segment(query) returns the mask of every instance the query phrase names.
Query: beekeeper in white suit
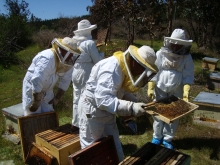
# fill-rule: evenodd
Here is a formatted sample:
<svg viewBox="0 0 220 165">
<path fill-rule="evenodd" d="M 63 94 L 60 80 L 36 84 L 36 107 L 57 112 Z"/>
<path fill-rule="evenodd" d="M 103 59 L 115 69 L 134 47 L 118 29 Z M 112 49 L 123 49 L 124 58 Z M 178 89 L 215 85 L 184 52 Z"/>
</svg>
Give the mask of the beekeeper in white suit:
<svg viewBox="0 0 220 165">
<path fill-rule="evenodd" d="M 164 37 L 164 45 L 156 54 L 157 58 L 155 62 L 159 70 L 156 76 L 148 84 L 148 95 L 153 101 L 154 97 L 157 101 L 158 100 L 165 97 L 173 95 L 177 97 L 182 98 L 186 101 L 188 101 L 189 91 L 192 84 L 194 80 L 194 64 L 190 53 L 189 52 L 192 44 L 192 40 L 187 40 L 186 37 L 185 31 L 181 29 L 175 29 L 172 33 L 171 37 Z M 154 131 L 153 136 L 152 143 L 160 145 L 163 144 L 165 148 L 173 149 L 172 140 L 176 131 L 179 121 L 180 120 L 176 120 L 172 123 L 168 124 L 154 117 L 152 118 L 154 119 L 153 128 Z"/>
<path fill-rule="evenodd" d="M 124 52 L 121 51 L 115 52 L 113 56 L 102 60 L 95 65 L 92 70 L 81 97 L 79 101 L 79 113 L 80 119 L 79 123 L 80 133 L 80 141 L 82 149 L 90 145 L 102 137 L 109 135 L 113 135 L 119 159 L 119 162 L 123 160 L 124 156 L 121 144 L 119 138 L 119 134 L 116 122 L 116 115 L 123 116 L 133 116 L 137 117 L 146 113 L 143 107 L 146 103 L 136 102 L 138 103 L 132 101 L 138 101 L 132 93 L 136 92 L 142 87 L 156 74 L 157 70 L 156 66 L 154 65 L 155 57 L 155 53 L 153 49 L 148 46 L 143 46 L 140 48 L 130 45 L 128 49 Z"/>
<path fill-rule="evenodd" d="M 44 50 L 40 52 L 33 58 L 32 63 L 28 69 L 23 81 L 22 98 L 22 102 L 25 116 L 33 114 L 46 112 L 53 111 L 53 106 L 55 106 L 62 97 L 69 86 L 71 81 L 71 77 L 73 69 L 73 65 L 75 61 L 79 56 L 80 51 L 77 49 L 77 45 L 73 38 L 66 37 L 62 39 L 56 37 L 52 42 L 52 48 Z M 55 96 L 53 91 L 54 87 L 59 78 L 59 82 L 57 92 Z"/>
<path fill-rule="evenodd" d="M 73 40 L 74 38 L 77 42 L 78 48 L 80 49 L 81 53 L 80 57 L 77 59 L 75 64 L 73 68 L 72 78 L 73 88 L 73 112 L 72 125 L 79 127 L 78 118 L 78 103 L 79 99 L 87 80 L 88 80 L 90 74 L 93 66 L 98 62 L 104 58 L 104 54 L 103 53 L 98 51 L 95 41 L 92 38 L 91 31 L 97 28 L 97 26 L 95 25 L 91 25 L 91 24 L 88 20 L 84 19 L 85 20 L 81 20 L 78 24 L 78 28 L 74 33 Z"/>
</svg>

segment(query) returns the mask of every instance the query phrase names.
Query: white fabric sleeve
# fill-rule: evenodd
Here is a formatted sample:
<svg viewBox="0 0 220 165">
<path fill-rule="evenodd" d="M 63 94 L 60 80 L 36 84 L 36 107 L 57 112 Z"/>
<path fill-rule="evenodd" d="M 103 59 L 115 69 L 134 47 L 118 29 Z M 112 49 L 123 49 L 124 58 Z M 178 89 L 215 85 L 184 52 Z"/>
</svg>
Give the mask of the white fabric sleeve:
<svg viewBox="0 0 220 165">
<path fill-rule="evenodd" d="M 103 60 L 99 64 L 94 66 L 90 75 L 89 81 L 87 83 L 87 91 L 92 91 L 94 90 L 92 98 L 93 97 L 94 99 L 97 107 L 98 109 L 107 111 L 110 113 L 115 114 L 119 104 L 120 104 L 118 97 L 118 92 L 121 87 L 122 83 L 124 79 L 124 76 L 121 70 L 117 60 L 117 59 L 113 56 Z M 90 88 L 91 85 L 91 90 Z"/>
<path fill-rule="evenodd" d="M 104 53 L 98 51 L 98 50 L 94 41 L 92 40 L 88 40 L 87 42 L 88 44 L 88 48 L 89 46 L 88 50 L 93 62 L 96 64 L 98 62 L 104 58 Z"/>
<path fill-rule="evenodd" d="M 119 101 L 118 107 L 116 111 L 116 113 L 120 116 L 131 116 L 132 114 L 132 108 L 133 102 L 119 99 L 118 101 Z"/>
<path fill-rule="evenodd" d="M 43 86 L 44 82 L 54 71 L 54 58 L 50 58 L 54 56 L 44 56 L 43 53 L 49 53 L 45 51 L 42 53 L 42 54 L 35 62 L 34 60 L 35 65 L 34 72 L 32 79 L 31 78 L 32 84 L 32 89 L 34 93 L 38 93 L 42 91 Z"/>
<path fill-rule="evenodd" d="M 191 55 L 187 55 L 185 58 L 185 64 L 183 70 L 183 79 L 182 83 L 185 84 L 189 84 L 189 85 L 193 84 L 194 80 L 194 65 Z"/>
</svg>

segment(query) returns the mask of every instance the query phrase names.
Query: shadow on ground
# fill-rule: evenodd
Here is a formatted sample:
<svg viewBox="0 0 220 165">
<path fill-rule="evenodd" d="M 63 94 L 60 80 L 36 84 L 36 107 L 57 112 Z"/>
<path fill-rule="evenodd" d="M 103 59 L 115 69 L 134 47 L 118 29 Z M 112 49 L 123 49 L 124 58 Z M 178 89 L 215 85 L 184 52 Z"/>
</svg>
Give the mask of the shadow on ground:
<svg viewBox="0 0 220 165">
<path fill-rule="evenodd" d="M 175 140 L 173 140 L 174 145 L 179 151 L 179 149 L 184 150 L 192 150 L 190 149 L 203 150 L 201 149 L 206 148 L 212 151 L 210 155 L 209 156 L 211 160 L 220 160 L 219 153 L 220 153 L 220 149 L 219 147 L 220 143 L 220 139 L 218 138 L 206 138 L 208 139 L 200 138 L 195 138 L 191 137 L 193 138 L 187 138 Z"/>
</svg>

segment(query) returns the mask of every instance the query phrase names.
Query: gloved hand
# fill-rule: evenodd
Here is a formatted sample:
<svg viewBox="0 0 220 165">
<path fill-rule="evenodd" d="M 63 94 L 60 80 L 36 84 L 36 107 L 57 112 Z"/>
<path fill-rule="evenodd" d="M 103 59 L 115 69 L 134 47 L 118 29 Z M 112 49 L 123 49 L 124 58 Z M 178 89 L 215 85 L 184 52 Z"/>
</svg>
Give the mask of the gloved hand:
<svg viewBox="0 0 220 165">
<path fill-rule="evenodd" d="M 189 93 L 190 89 L 190 85 L 189 84 L 185 84 L 183 87 L 183 100 L 188 102 Z"/>
<path fill-rule="evenodd" d="M 53 106 L 56 106 L 57 104 L 61 99 L 65 93 L 65 91 L 63 89 L 59 88 L 58 88 L 57 92 L 54 98 L 50 101 L 49 100 L 49 104 L 53 104 Z"/>
<path fill-rule="evenodd" d="M 148 81 L 148 98 L 152 100 L 150 101 L 153 101 L 155 97 L 154 91 L 155 85 L 156 83 L 154 81 L 150 81 L 149 83 Z"/>
<path fill-rule="evenodd" d="M 39 108 L 41 100 L 43 94 L 41 93 L 33 93 L 33 94 L 32 98 L 33 96 L 33 101 L 30 107 L 29 108 L 30 111 L 33 112 L 37 111 L 38 107 Z"/>
<path fill-rule="evenodd" d="M 135 102 L 139 101 L 138 100 L 132 93 L 128 92 L 126 92 L 124 96 L 121 98 L 124 100 Z"/>
<path fill-rule="evenodd" d="M 140 103 L 133 103 L 132 108 L 132 115 L 136 117 L 146 114 L 145 110 L 144 110 L 143 106 L 147 106 L 146 105 L 145 103 L 138 102 Z"/>
</svg>

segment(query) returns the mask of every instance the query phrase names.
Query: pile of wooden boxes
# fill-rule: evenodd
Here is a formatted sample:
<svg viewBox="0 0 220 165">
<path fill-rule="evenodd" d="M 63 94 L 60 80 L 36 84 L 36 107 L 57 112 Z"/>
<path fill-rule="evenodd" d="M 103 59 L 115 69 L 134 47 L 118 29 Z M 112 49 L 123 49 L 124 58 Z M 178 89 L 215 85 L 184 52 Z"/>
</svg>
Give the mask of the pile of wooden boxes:
<svg viewBox="0 0 220 165">
<path fill-rule="evenodd" d="M 23 116 L 23 112 L 22 103 L 1 109 L 4 116 L 6 125 L 7 134 L 3 134 L 4 138 L 9 140 L 16 144 L 21 144 L 22 149 L 23 159 L 25 163 L 30 165 L 37 164 L 58 165 L 68 165 L 68 156 L 73 153 L 81 149 L 79 139 L 79 132 L 78 128 L 74 127 L 70 124 L 59 126 L 58 117 L 55 111 L 44 113 L 27 116 Z"/>
<path fill-rule="evenodd" d="M 216 90 L 220 91 L 220 72 L 215 71 L 217 67 L 217 62 L 218 64 L 219 59 L 215 58 L 205 57 L 202 60 L 202 69 L 205 70 L 209 71 L 209 74 L 207 76 L 207 80 L 206 85 L 207 89 L 212 90 Z"/>
<path fill-rule="evenodd" d="M 200 124 L 204 124 L 210 126 L 215 127 L 220 129 L 220 93 L 216 93 L 216 92 L 220 92 L 220 72 L 217 72 L 217 64 L 219 60 L 220 59 L 215 58 L 205 57 L 203 60 L 202 65 L 202 69 L 206 69 L 209 73 L 210 74 L 207 74 L 206 84 L 206 88 L 210 91 L 208 92 L 200 92 L 193 101 L 195 104 L 199 105 L 199 107 L 194 113 L 194 122 Z M 212 93 L 210 92 L 214 90 L 216 90 Z"/>
</svg>

